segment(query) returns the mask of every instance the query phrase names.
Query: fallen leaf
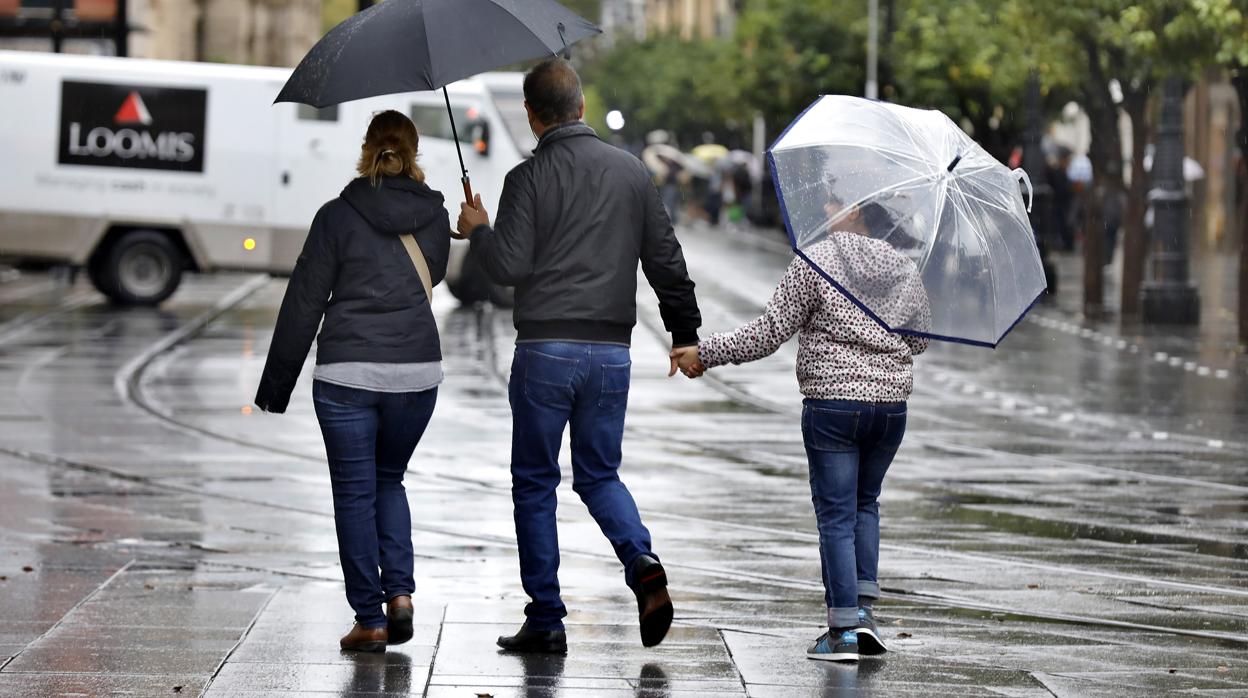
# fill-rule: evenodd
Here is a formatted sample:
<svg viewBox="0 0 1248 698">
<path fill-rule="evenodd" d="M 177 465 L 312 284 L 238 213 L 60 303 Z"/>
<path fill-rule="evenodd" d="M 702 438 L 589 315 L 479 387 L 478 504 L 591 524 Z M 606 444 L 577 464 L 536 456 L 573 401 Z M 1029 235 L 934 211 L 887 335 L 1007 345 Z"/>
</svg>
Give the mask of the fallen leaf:
<svg viewBox="0 0 1248 698">
<path fill-rule="evenodd" d="M 892 622 L 893 625 L 902 625 L 903 623 L 903 619 L 899 618 Z"/>
<path fill-rule="evenodd" d="M 1223 665 L 1221 665 L 1217 667 L 1217 671 L 1220 673 L 1226 673 L 1230 671 L 1229 666 Z"/>
<path fill-rule="evenodd" d="M 1026 585 L 1026 588 L 1031 589 L 1036 589 L 1040 588 L 1040 584 L 1034 583 L 1030 583 Z"/>
<path fill-rule="evenodd" d="M 896 637 L 900 639 L 904 639 L 911 638 L 913 634 L 906 632 L 897 632 Z"/>
<path fill-rule="evenodd" d="M 476 698 L 493 698 L 493 695 L 489 693 L 477 693 L 475 694 Z"/>
<path fill-rule="evenodd" d="M 7 581 L 8 577 L 4 575 L 0 575 L 0 582 Z"/>
<path fill-rule="evenodd" d="M 33 570 L 35 569 L 31 566 L 22 566 L 22 571 L 27 573 L 35 571 Z"/>
<path fill-rule="evenodd" d="M 1173 668 L 1169 668 L 1171 669 L 1168 669 L 1168 673 L 1173 674 L 1177 673 L 1177 669 Z"/>
<path fill-rule="evenodd" d="M 174 686 L 172 690 L 173 690 L 174 693 L 179 693 L 183 690 L 183 686 L 179 685 L 180 686 Z"/>
</svg>

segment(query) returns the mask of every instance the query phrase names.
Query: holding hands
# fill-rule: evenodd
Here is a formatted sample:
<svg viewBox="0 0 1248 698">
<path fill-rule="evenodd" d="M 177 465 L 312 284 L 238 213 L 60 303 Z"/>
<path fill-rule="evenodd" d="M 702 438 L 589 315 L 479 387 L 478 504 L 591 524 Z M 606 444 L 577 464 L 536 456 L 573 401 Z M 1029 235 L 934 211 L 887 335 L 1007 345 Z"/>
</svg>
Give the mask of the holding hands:
<svg viewBox="0 0 1248 698">
<path fill-rule="evenodd" d="M 678 347 L 672 350 L 669 355 L 671 366 L 668 377 L 674 376 L 678 370 L 688 378 L 693 379 L 702 376 L 707 368 L 701 363 L 697 346 Z"/>
</svg>

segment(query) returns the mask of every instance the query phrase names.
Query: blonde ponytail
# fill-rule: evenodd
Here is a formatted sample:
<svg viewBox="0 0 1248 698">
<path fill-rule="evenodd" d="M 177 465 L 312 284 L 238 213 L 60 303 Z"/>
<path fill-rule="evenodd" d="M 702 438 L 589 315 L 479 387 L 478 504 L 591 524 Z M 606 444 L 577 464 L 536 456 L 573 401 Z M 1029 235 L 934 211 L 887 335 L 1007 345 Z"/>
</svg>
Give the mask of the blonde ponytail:
<svg viewBox="0 0 1248 698">
<path fill-rule="evenodd" d="M 378 186 L 382 176 L 407 176 L 419 182 L 424 182 L 426 176 L 416 162 L 419 136 L 414 125 L 408 117 L 394 110 L 387 110 L 374 116 L 366 132 L 360 158 L 356 168 L 359 175 L 368 178 L 373 186 Z"/>
</svg>

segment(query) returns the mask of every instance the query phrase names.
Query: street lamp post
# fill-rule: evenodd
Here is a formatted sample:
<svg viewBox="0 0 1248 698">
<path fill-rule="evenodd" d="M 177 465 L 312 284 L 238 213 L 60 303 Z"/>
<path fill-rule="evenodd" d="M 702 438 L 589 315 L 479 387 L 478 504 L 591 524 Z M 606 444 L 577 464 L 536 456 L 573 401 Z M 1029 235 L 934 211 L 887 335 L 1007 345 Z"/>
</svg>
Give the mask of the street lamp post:
<svg viewBox="0 0 1248 698">
<path fill-rule="evenodd" d="M 1197 287 L 1189 280 L 1187 222 L 1189 204 L 1183 176 L 1183 101 L 1185 89 L 1182 77 L 1171 76 L 1165 80 L 1162 109 L 1152 170 L 1152 187 L 1148 197 L 1154 212 L 1154 243 L 1150 263 L 1151 279 L 1142 286 L 1142 316 L 1145 323 L 1194 324 L 1199 323 L 1200 303 Z"/>
<path fill-rule="evenodd" d="M 878 0 L 868 0 L 868 38 L 866 76 L 864 95 L 866 99 L 874 100 L 878 99 L 878 36 L 879 32 L 878 9 Z"/>
<path fill-rule="evenodd" d="M 1040 252 L 1049 293 L 1056 293 L 1057 283 L 1056 272 L 1048 257 L 1048 246 L 1052 233 L 1052 206 L 1053 192 L 1047 177 L 1047 164 L 1041 145 L 1043 126 L 1043 117 L 1041 109 L 1040 83 L 1037 75 L 1033 74 L 1028 78 L 1025 105 L 1026 126 L 1024 133 L 1022 166 L 1032 183 L 1032 204 L 1029 216 Z"/>
</svg>

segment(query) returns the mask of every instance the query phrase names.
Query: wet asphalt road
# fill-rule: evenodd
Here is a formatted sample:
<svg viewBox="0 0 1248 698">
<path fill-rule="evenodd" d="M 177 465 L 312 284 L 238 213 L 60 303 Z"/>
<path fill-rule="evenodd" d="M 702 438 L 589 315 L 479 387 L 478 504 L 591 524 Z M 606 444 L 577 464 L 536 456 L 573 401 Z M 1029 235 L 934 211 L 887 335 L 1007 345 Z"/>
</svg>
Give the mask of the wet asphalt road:
<svg viewBox="0 0 1248 698">
<path fill-rule="evenodd" d="M 1189 335 L 1082 323 L 1069 297 L 1036 309 L 996 351 L 940 344 L 919 359 L 908 434 L 884 488 L 880 616 L 893 653 L 855 668 L 808 661 L 803 657 L 823 618 L 818 556 L 799 429 L 793 343 L 762 363 L 716 370 L 703 380 L 666 379 L 666 353 L 651 292 L 641 291 L 624 472 L 672 578 L 677 625 L 662 647 L 645 651 L 637 640 L 635 606 L 609 547 L 564 479 L 560 526 L 571 651 L 565 660 L 496 654 L 492 638 L 517 626 L 522 610 L 508 492 L 509 419 L 504 384 L 513 336 L 507 311 L 461 308 L 438 291 L 447 375 L 435 417 L 408 476 L 417 559 L 417 635 L 412 642 L 379 656 L 342 655 L 335 644 L 352 617 L 341 592 L 328 483 L 306 375 L 286 416 L 264 415 L 249 408 L 285 282 L 240 274 L 193 278 L 160 310 L 111 308 L 82 283 L 68 288 L 45 275 L 6 276 L 0 286 L 0 695 L 207 695 L 344 694 L 667 696 L 696 695 L 894 695 L 1119 696 L 1184 692 L 1248 696 L 1248 364 L 1215 328 Z M 687 231 L 682 235 L 708 331 L 728 329 L 756 315 L 788 260 L 782 245 L 748 235 Z"/>
</svg>

